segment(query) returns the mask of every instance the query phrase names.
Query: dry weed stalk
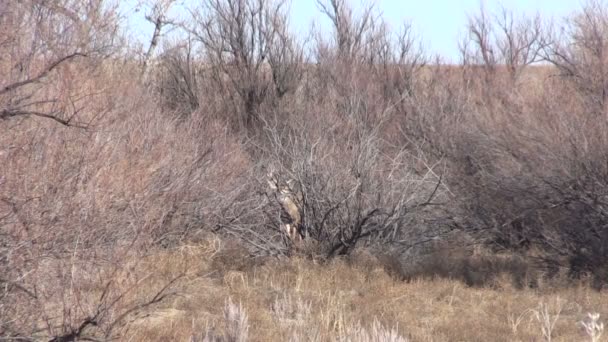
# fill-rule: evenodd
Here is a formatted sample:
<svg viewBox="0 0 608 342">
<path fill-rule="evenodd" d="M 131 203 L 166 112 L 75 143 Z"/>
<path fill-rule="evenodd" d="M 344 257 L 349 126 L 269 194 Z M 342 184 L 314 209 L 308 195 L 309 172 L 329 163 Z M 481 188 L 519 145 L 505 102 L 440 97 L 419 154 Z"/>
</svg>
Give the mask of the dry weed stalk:
<svg viewBox="0 0 608 342">
<path fill-rule="evenodd" d="M 599 321 L 601 315 L 597 313 L 588 313 L 586 320 L 580 322 L 588 336 L 591 342 L 599 342 L 603 333 L 604 329 L 604 323 Z"/>
<path fill-rule="evenodd" d="M 552 341 L 553 333 L 556 324 L 560 317 L 561 312 L 563 308 L 563 302 L 558 296 L 555 300 L 554 306 L 549 304 L 550 303 L 542 302 L 540 303 L 537 309 L 532 310 L 533 315 L 537 321 L 540 325 L 541 332 L 543 337 L 545 341 L 550 342 Z"/>
<path fill-rule="evenodd" d="M 360 325 L 351 327 L 344 335 L 340 337 L 339 341 L 352 342 L 406 342 L 410 340 L 401 336 L 396 328 L 386 328 L 375 318 L 370 329 L 366 329 Z"/>
<path fill-rule="evenodd" d="M 534 311 L 530 309 L 526 309 L 520 314 L 519 315 L 509 314 L 508 319 L 512 332 L 515 337 L 518 333 L 518 329 L 520 325 L 524 320 L 527 316 L 534 314 Z"/>
</svg>

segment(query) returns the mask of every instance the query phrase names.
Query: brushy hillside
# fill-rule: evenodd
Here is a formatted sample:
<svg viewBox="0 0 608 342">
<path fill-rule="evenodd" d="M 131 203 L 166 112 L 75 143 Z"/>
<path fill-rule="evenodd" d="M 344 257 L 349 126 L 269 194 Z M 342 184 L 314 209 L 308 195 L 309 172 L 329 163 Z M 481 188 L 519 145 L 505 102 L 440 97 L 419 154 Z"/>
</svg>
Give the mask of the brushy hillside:
<svg viewBox="0 0 608 342">
<path fill-rule="evenodd" d="M 307 38 L 290 33 L 286 3 L 280 0 L 200 0 L 178 20 L 170 15 L 177 1 L 146 1 L 141 8 L 156 28 L 144 49 L 128 37 L 118 3 L 101 0 L 27 0 L 0 3 L 0 339 L 24 341 L 129 340 L 351 340 L 355 341 L 444 340 L 599 340 L 608 276 L 608 4 L 592 0 L 557 24 L 536 16 L 481 11 L 470 18 L 459 64 L 447 64 L 425 52 L 408 24 L 391 32 L 373 5 L 355 12 L 345 0 L 318 0 L 320 15 L 331 23 L 327 32 L 311 31 Z M 592 327 L 590 314 L 601 314 Z"/>
</svg>

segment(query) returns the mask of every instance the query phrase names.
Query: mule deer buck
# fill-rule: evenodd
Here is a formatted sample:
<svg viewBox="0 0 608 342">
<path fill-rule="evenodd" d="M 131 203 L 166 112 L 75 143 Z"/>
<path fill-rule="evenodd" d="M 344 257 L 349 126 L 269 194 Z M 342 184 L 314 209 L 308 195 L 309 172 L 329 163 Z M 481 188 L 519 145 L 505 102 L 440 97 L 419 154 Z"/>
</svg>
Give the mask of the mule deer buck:
<svg viewBox="0 0 608 342">
<path fill-rule="evenodd" d="M 301 210 L 302 200 L 302 193 L 294 188 L 295 182 L 291 179 L 290 179 L 283 183 L 272 171 L 268 173 L 268 183 L 270 188 L 274 193 L 277 200 L 281 207 L 281 228 L 293 243 L 300 242 L 305 237 L 302 224 L 302 214 Z"/>
</svg>

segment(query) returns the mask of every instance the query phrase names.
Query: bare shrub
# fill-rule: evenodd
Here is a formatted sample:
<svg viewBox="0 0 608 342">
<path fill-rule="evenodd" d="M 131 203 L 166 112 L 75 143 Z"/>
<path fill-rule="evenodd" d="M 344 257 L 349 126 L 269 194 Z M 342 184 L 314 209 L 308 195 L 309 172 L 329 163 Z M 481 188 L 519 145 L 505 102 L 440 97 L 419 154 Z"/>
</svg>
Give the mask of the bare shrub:
<svg viewBox="0 0 608 342">
<path fill-rule="evenodd" d="M 608 85 L 608 75 L 606 69 L 606 58 L 607 48 L 605 39 L 608 28 L 608 11 L 604 2 L 593 0 L 587 2 L 581 11 L 572 15 L 565 24 L 565 28 L 558 33 L 553 32 L 548 38 L 549 43 L 544 52 L 544 58 L 555 66 L 563 80 L 572 84 L 578 93 L 586 99 L 586 109 L 589 113 L 606 117 L 606 89 Z"/>
<path fill-rule="evenodd" d="M 174 285 L 182 277 L 176 269 L 176 276 L 169 281 L 159 286 L 152 284 L 143 285 L 148 276 L 133 276 L 128 274 L 141 266 L 137 263 L 131 264 L 120 262 L 121 258 L 132 257 L 132 245 L 119 251 L 115 248 L 116 255 L 107 257 L 104 263 L 95 253 L 104 253 L 98 249 L 93 253 L 75 244 L 71 258 L 58 254 L 31 258 L 26 266 L 14 263 L 10 266 L 29 273 L 13 281 L 10 277 L 12 273 L 6 273 L 0 281 L 3 287 L 1 302 L 0 336 L 7 339 L 24 340 L 72 341 L 81 339 L 116 338 L 129 321 L 174 294 Z M 131 295 L 136 291 L 145 291 L 150 297 L 141 299 Z M 36 249 L 30 248 L 27 252 L 36 253 Z"/>
<path fill-rule="evenodd" d="M 469 17 L 468 26 L 468 35 L 460 46 L 462 58 L 464 82 L 474 91 L 482 93 L 484 101 L 489 105 L 498 101 L 508 101 L 510 93 L 520 86 L 524 72 L 528 67 L 542 59 L 542 51 L 547 44 L 542 21 L 538 14 L 533 16 L 517 15 L 503 7 L 498 13 L 489 13 L 482 5 L 479 12 Z"/>
<path fill-rule="evenodd" d="M 262 121 L 263 134 L 255 140 L 254 152 L 268 168 L 255 170 L 251 175 L 267 194 L 264 201 L 245 195 L 241 204 L 247 207 L 246 214 L 261 210 L 265 215 L 254 214 L 245 220 L 246 213 L 222 227 L 228 232 L 238 235 L 258 252 L 284 254 L 291 254 L 295 251 L 328 257 L 347 254 L 360 242 L 378 245 L 395 241 L 406 254 L 412 251 L 410 247 L 444 234 L 449 224 L 446 220 L 417 239 L 409 240 L 420 223 L 419 232 L 429 227 L 419 221 L 429 219 L 435 199 L 446 195 L 446 189 L 435 166 L 426 165 L 420 149 L 396 147 L 393 141 L 385 140 L 385 128 L 395 115 L 395 106 L 405 96 L 412 96 L 414 79 L 425 63 L 421 51 L 417 50 L 407 25 L 396 45 L 379 19 L 371 17 L 371 7 L 358 20 L 345 2 L 331 2 L 320 6 L 333 23 L 336 42 L 317 41 L 317 51 L 320 64 L 314 70 L 314 77 L 309 77 L 300 96 L 320 99 L 316 104 L 305 101 L 284 101 L 285 107 L 264 108 Z M 269 170 L 276 174 L 281 185 L 268 189 L 263 180 Z M 259 227 L 254 231 L 251 220 L 265 222 L 263 231 Z M 381 51 L 377 51 L 368 44 L 386 44 Z M 286 197 L 297 209 L 285 208 Z M 262 193 L 260 187 L 247 190 L 252 193 Z M 364 80 L 370 72 L 376 76 L 371 80 Z M 283 191 L 298 195 L 287 198 Z M 329 115 L 309 114 L 311 110 Z M 386 93 L 392 84 L 398 88 Z M 326 133 L 320 127 L 331 127 Z M 350 57 L 338 58 L 343 53 Z M 328 76 L 332 82 L 324 82 Z"/>
<path fill-rule="evenodd" d="M 49 119 L 66 126 L 86 126 L 95 119 L 95 114 L 83 116 L 82 113 L 87 109 L 86 102 L 95 96 L 93 91 L 87 92 L 87 88 L 79 89 L 80 85 L 74 82 L 74 74 L 81 72 L 92 72 L 99 63 L 99 58 L 107 55 L 113 46 L 117 25 L 115 9 L 98 0 L 85 1 L 87 2 L 69 1 L 48 2 L 40 1 L 13 2 L 4 4 L 0 16 L 0 46 L 4 46 L 0 58 L 0 67 L 4 76 L 0 81 L 0 119 L 31 116 Z M 45 83 L 55 81 L 59 86 L 49 87 Z M 85 56 L 88 61 L 80 62 Z"/>
<path fill-rule="evenodd" d="M 192 50 L 194 45 L 189 40 L 186 44 L 180 45 L 168 46 L 160 57 L 160 67 L 156 74 L 155 86 L 160 98 L 161 109 L 166 112 L 173 113 L 179 118 L 183 119 L 199 108 L 201 100 L 200 97 L 201 88 L 198 83 L 205 80 L 201 79 L 200 62 L 196 61 Z"/>
<path fill-rule="evenodd" d="M 427 209 L 432 207 L 446 195 L 446 190 L 437 171 L 430 168 L 417 177 L 411 168 L 410 160 L 414 157 L 404 150 L 394 151 L 384 159 L 383 154 L 384 142 L 378 138 L 374 127 L 366 127 L 354 117 L 339 135 L 333 130 L 321 132 L 315 128 L 318 124 L 312 123 L 297 130 L 285 128 L 289 133 L 280 134 L 277 126 L 267 126 L 269 146 L 268 154 L 269 163 L 284 180 L 292 180 L 302 195 L 297 204 L 302 218 L 300 225 L 301 235 L 322 245 L 327 257 L 348 254 L 360 243 L 389 246 L 392 242 L 405 249 L 426 239 L 432 239 L 440 235 L 441 226 L 427 231 L 428 236 L 423 237 L 414 233 L 425 229 L 424 217 L 429 213 Z M 265 210 L 269 215 L 269 227 L 276 232 L 280 222 L 275 220 L 277 208 L 271 200 Z M 345 139 L 343 144 L 335 144 L 336 139 Z"/>
<path fill-rule="evenodd" d="M 604 261 L 606 256 L 605 250 L 599 246 L 605 239 L 604 221 L 605 157 L 600 151 L 606 145 L 605 122 L 592 119 L 602 112 L 600 83 L 587 82 L 583 88 L 574 81 L 591 75 L 598 76 L 602 75 L 600 40 L 593 33 L 599 31 L 603 10 L 593 1 L 577 16 L 566 37 L 546 41 L 543 52 L 557 69 L 530 68 L 528 71 L 548 76 L 558 70 L 558 78 L 544 76 L 540 89 L 534 90 L 542 101 L 534 101 L 518 92 L 508 92 L 508 100 L 488 106 L 487 100 L 474 105 L 475 110 L 466 133 L 457 133 L 458 146 L 451 152 L 460 175 L 459 179 L 452 178 L 452 188 L 463 196 L 463 227 L 495 250 L 507 249 L 521 253 L 543 264 L 548 274 L 558 274 L 560 269 L 567 269 L 573 278 L 592 276 L 597 287 L 605 281 Z M 592 92 L 587 85 L 596 84 Z M 596 37 L 595 44 L 590 37 Z"/>
<path fill-rule="evenodd" d="M 224 127 L 196 116 L 186 129 L 161 112 L 138 81 L 139 73 L 132 64 L 109 58 L 104 46 L 83 61 L 65 60 L 50 70 L 45 63 L 64 47 L 60 42 L 43 41 L 30 45 L 37 48 L 21 76 L 28 84 L 7 91 L 9 95 L 35 102 L 37 98 L 65 100 L 78 114 L 78 121 L 66 119 L 67 125 L 56 125 L 54 121 L 23 117 L 5 121 L 0 125 L 1 159 L 0 204 L 0 267 L 2 290 L 0 297 L 2 336 L 32 336 L 42 334 L 49 338 L 82 334 L 99 336 L 108 326 L 130 304 L 119 300 L 117 309 L 112 305 L 121 295 L 110 272 L 91 274 L 101 266 L 123 270 L 125 266 L 119 252 L 126 245 L 141 256 L 157 246 L 171 246 L 190 238 L 207 225 L 212 225 L 217 213 L 210 207 L 225 205 L 216 193 L 229 196 L 230 178 L 248 163 L 236 141 L 226 136 Z M 107 283 L 112 292 L 101 300 L 97 294 L 83 300 L 87 288 L 101 289 Z M 86 10 L 80 1 L 65 10 Z M 84 122 L 87 130 L 73 130 L 69 126 Z M 0 82 L 14 84 L 10 72 Z M 45 2 L 31 7 L 35 11 L 47 5 L 58 5 Z M 2 68 L 18 60 L 2 59 Z M 220 169 L 213 166 L 216 157 L 222 160 Z M 57 44 L 55 52 L 41 46 Z M 22 52 L 15 42 L 15 56 Z M 85 322 L 86 334 L 78 327 Z M 15 38 L 26 39 L 27 32 Z M 110 335 L 120 334 L 113 328 Z M 143 285 L 135 284 L 130 291 Z M 14 32 L 2 29 L 2 34 Z M 103 41 L 92 39 L 91 44 Z M 69 39 L 69 29 L 64 38 Z"/>
<path fill-rule="evenodd" d="M 241 128 L 251 128 L 259 124 L 260 106 L 275 95 L 280 97 L 294 90 L 301 73 L 303 53 L 289 34 L 287 28 L 287 18 L 284 1 L 250 0 L 205 0 L 198 9 L 192 10 L 192 23 L 188 28 L 195 40 L 203 46 L 205 62 L 211 64 L 210 73 L 214 86 L 219 90 L 224 102 L 231 105 L 222 109 L 237 112 L 236 124 Z"/>
<path fill-rule="evenodd" d="M 355 13 L 352 7 L 348 2 L 341 0 L 332 0 L 328 1 L 317 1 L 317 5 L 321 11 L 330 21 L 332 29 L 332 35 L 328 37 L 320 33 L 316 33 L 313 49 L 315 59 L 319 62 L 315 72 L 315 77 L 317 81 L 313 83 L 310 96 L 329 99 L 338 105 L 347 105 L 341 101 L 348 100 L 350 94 L 355 93 L 368 95 L 363 89 L 370 86 L 369 82 L 365 82 L 363 77 L 368 77 L 372 64 L 380 63 L 380 57 L 383 53 L 382 44 L 388 42 L 386 25 L 378 16 L 373 5 L 366 6 L 361 13 Z"/>
<path fill-rule="evenodd" d="M 355 15 L 351 6 L 345 0 L 334 0 L 324 1 L 318 0 L 316 3 L 322 13 L 331 21 L 333 31 L 332 40 L 333 50 L 337 55 L 333 58 L 347 61 L 347 63 L 354 62 L 358 59 L 364 58 L 367 45 L 371 43 L 372 33 L 375 29 L 375 22 L 376 16 L 374 6 L 370 5 L 365 7 L 360 15 Z M 376 54 L 374 51 L 371 56 L 370 57 Z"/>
<path fill-rule="evenodd" d="M 407 115 L 408 110 L 406 98 L 414 96 L 415 89 L 420 81 L 422 71 L 428 63 L 426 56 L 412 29 L 411 25 L 406 23 L 401 28 L 395 37 L 389 34 L 385 27 L 381 32 L 373 41 L 379 47 L 375 47 L 371 50 L 376 52 L 377 61 L 373 59 L 372 64 L 377 70 L 380 77 L 380 81 L 383 85 L 383 92 L 389 103 L 397 103 L 400 107 L 400 111 Z"/>
</svg>

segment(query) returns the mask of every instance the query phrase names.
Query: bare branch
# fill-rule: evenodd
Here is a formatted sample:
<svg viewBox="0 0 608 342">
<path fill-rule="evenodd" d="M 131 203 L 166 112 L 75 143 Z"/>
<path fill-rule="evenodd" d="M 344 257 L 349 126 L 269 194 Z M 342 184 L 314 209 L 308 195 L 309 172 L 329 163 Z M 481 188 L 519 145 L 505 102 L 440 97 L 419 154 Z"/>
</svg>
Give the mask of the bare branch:
<svg viewBox="0 0 608 342">
<path fill-rule="evenodd" d="M 45 78 L 48 74 L 56 68 L 63 63 L 72 59 L 76 57 L 87 57 L 87 55 L 83 53 L 76 52 L 65 56 L 53 62 L 43 69 L 40 73 L 33 77 L 27 79 L 23 81 L 13 83 L 6 86 L 0 91 L 0 95 L 4 95 L 6 93 L 14 90 L 29 84 L 36 83 L 40 81 Z"/>
</svg>

